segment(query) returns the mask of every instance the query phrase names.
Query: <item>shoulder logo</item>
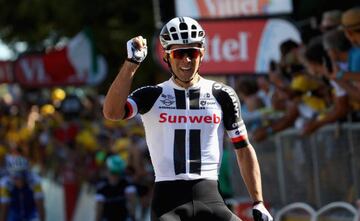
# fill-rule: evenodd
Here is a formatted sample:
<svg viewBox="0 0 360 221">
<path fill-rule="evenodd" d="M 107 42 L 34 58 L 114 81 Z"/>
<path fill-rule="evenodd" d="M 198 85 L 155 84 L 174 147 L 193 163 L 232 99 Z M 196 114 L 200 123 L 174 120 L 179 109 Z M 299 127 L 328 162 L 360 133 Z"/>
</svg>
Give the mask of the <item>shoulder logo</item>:
<svg viewBox="0 0 360 221">
<path fill-rule="evenodd" d="M 210 93 L 206 93 L 204 96 L 206 97 L 204 98 L 210 98 L 211 97 Z"/>
<path fill-rule="evenodd" d="M 163 99 L 160 99 L 160 103 L 161 102 L 166 106 L 171 106 L 174 102 L 175 104 L 175 97 L 171 95 L 169 95 L 161 94 L 161 98 Z"/>
<path fill-rule="evenodd" d="M 216 90 L 218 90 L 222 88 L 222 85 L 218 83 L 214 83 L 213 88 Z"/>
</svg>

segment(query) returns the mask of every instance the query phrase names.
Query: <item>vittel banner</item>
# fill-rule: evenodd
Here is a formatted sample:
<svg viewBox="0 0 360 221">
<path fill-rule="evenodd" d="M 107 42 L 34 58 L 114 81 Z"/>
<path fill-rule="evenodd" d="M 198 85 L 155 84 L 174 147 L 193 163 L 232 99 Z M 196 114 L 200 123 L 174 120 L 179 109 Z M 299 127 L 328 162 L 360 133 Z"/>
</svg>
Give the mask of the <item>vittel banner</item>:
<svg viewBox="0 0 360 221">
<path fill-rule="evenodd" d="M 254 19 L 250 20 L 233 20 L 211 21 L 204 21 L 200 23 L 206 32 L 206 38 L 205 53 L 200 70 L 201 74 L 233 74 L 266 73 L 269 69 L 269 64 L 271 60 L 279 61 L 280 57 L 280 52 L 279 47 L 282 42 L 289 39 L 300 42 L 300 35 L 297 29 L 288 21 L 279 19 Z M 158 40 L 157 39 L 156 55 L 164 68 L 169 68 L 162 60 L 164 53 Z"/>
<path fill-rule="evenodd" d="M 248 16 L 269 15 L 289 13 L 293 12 L 292 4 L 292 0 L 176 0 L 175 3 L 176 12 L 177 16 L 187 16 L 195 18 L 222 18 L 231 17 Z"/>
<path fill-rule="evenodd" d="M 0 84 L 3 83 L 12 83 L 14 79 L 13 78 L 13 62 L 11 61 L 0 61 Z"/>
</svg>

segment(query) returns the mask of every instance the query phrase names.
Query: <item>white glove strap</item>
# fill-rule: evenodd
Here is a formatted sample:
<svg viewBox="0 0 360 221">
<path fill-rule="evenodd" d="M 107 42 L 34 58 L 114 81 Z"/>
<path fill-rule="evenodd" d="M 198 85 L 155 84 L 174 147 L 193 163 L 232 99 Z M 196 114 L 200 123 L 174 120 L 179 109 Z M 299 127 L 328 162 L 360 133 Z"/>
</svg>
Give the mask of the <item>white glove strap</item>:
<svg viewBox="0 0 360 221">
<path fill-rule="evenodd" d="M 263 203 L 260 203 L 256 204 L 253 208 L 253 210 L 257 210 L 261 213 L 262 219 L 264 221 L 273 221 L 273 218 L 265 207 Z"/>
<path fill-rule="evenodd" d="M 134 43 L 133 39 L 132 39 L 127 42 L 127 56 L 128 60 L 133 61 L 133 62 L 138 64 L 140 63 L 146 58 L 147 54 L 147 48 L 146 39 L 143 40 L 143 43 L 144 45 L 140 50 L 136 48 L 135 44 Z"/>
</svg>

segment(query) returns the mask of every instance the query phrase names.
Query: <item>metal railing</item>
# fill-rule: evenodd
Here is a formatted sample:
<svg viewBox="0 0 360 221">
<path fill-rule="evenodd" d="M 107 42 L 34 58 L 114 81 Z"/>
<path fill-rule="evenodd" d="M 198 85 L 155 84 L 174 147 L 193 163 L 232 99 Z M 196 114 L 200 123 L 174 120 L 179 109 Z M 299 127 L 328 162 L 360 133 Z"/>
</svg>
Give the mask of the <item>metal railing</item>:
<svg viewBox="0 0 360 221">
<path fill-rule="evenodd" d="M 270 203 L 273 208 L 281 208 L 287 205 L 297 202 L 304 202 L 316 208 L 320 208 L 335 201 L 340 201 L 353 203 L 360 198 L 360 123 L 345 123 L 341 124 L 332 124 L 322 128 L 312 135 L 307 137 L 300 136 L 297 130 L 293 129 L 289 129 L 275 135 L 263 142 L 259 143 L 252 142 L 256 150 L 261 168 L 263 185 L 264 198 Z M 236 166 L 234 162 L 233 180 L 235 195 L 240 197 L 248 195 L 238 172 L 234 171 Z"/>
<path fill-rule="evenodd" d="M 314 221 L 325 220 L 321 216 L 324 214 L 331 212 L 333 210 L 337 210 L 341 209 L 344 214 L 344 212 L 348 213 L 346 218 L 345 216 L 339 217 L 339 215 L 335 218 L 331 218 L 331 220 L 337 220 L 346 221 L 344 220 L 353 221 L 359 221 L 359 215 L 357 211 L 351 204 L 344 202 L 333 202 L 328 204 L 316 211 L 309 205 L 305 203 L 297 202 L 288 205 L 284 207 L 277 212 L 275 217 L 275 221 L 280 221 L 284 219 L 288 213 L 290 213 L 295 210 L 297 211 L 301 210 L 306 212 L 307 213 L 308 213 L 309 218 L 305 220 Z"/>
</svg>

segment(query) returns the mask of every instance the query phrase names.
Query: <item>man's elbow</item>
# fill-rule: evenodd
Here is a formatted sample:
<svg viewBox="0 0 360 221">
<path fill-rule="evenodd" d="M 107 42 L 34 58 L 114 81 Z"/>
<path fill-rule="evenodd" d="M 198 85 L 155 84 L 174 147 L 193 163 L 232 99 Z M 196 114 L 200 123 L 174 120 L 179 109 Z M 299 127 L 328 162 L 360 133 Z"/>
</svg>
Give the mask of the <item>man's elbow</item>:
<svg viewBox="0 0 360 221">
<path fill-rule="evenodd" d="M 114 121 L 118 120 L 123 119 L 124 113 L 121 111 L 115 111 L 114 109 L 108 108 L 107 109 L 104 105 L 103 111 L 103 115 L 105 119 Z"/>
</svg>

